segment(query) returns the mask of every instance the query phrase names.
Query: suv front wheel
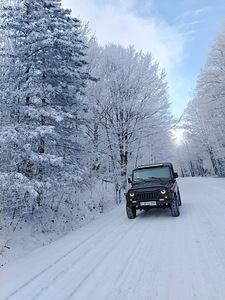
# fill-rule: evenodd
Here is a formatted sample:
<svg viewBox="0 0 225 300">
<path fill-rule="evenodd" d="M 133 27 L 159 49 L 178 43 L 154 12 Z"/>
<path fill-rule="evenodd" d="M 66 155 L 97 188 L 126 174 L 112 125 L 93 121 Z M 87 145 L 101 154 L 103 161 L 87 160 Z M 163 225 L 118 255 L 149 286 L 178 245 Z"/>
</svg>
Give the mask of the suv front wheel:
<svg viewBox="0 0 225 300">
<path fill-rule="evenodd" d="M 178 205 L 181 206 L 182 205 L 180 193 L 178 188 Z"/>
<path fill-rule="evenodd" d="M 177 196 L 175 193 L 174 198 L 171 204 L 171 205 L 170 209 L 171 207 L 171 213 L 173 217 L 178 217 L 180 214 L 179 210 L 179 206 Z"/>
<path fill-rule="evenodd" d="M 133 207 L 126 205 L 126 210 L 127 216 L 129 219 L 133 219 L 136 218 L 136 207 Z"/>
</svg>

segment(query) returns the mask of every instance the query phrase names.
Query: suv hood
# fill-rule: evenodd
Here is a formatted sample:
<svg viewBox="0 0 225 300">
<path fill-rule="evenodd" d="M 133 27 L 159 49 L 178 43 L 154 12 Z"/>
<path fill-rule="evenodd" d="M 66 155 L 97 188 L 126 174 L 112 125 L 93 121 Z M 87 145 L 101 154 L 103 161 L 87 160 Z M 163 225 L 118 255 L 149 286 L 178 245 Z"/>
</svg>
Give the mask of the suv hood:
<svg viewBox="0 0 225 300">
<path fill-rule="evenodd" d="M 129 191 L 136 190 L 144 189 L 149 188 L 155 188 L 153 189 L 162 188 L 168 188 L 172 186 L 172 181 L 170 180 L 156 180 L 152 181 L 141 181 L 132 185 L 132 186 L 129 190 Z"/>
</svg>

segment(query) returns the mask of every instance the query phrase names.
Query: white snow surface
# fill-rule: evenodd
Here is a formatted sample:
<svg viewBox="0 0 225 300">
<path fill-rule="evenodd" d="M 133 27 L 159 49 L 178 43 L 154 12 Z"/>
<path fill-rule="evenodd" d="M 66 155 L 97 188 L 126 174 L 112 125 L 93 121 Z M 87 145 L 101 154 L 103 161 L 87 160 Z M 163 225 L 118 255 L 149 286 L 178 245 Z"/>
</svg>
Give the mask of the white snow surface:
<svg viewBox="0 0 225 300">
<path fill-rule="evenodd" d="M 63 238 L 58 240 L 47 246 L 42 247 L 32 252 L 23 258 L 12 262 L 0 269 L 0 299 L 20 300 L 41 299 L 110 300 L 115 299 L 138 300 L 189 300 L 193 299 L 204 300 L 225 300 L 225 294 L 225 186 L 225 179 L 207 178 L 182 178 L 178 180 L 182 199 L 181 214 L 176 218 L 172 217 L 169 209 L 153 209 L 148 212 L 139 212 L 136 219 L 130 220 L 126 217 L 124 204 L 119 206 L 90 223 Z"/>
</svg>

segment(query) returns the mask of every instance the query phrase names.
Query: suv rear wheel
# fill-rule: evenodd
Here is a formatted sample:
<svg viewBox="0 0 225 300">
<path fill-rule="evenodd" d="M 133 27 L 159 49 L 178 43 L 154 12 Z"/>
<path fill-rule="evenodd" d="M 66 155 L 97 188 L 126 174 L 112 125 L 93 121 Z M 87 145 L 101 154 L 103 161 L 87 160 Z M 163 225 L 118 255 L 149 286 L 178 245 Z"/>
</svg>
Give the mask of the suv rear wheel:
<svg viewBox="0 0 225 300">
<path fill-rule="evenodd" d="M 136 218 L 136 207 L 133 207 L 126 205 L 126 210 L 127 216 L 129 219 L 133 219 Z"/>
</svg>

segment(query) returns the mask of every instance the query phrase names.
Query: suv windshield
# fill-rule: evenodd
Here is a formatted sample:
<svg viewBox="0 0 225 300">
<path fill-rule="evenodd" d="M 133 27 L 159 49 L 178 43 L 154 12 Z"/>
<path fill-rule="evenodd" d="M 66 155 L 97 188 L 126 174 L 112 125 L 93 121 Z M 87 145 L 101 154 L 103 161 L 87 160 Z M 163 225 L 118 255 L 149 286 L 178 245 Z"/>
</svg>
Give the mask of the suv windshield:
<svg viewBox="0 0 225 300">
<path fill-rule="evenodd" d="M 164 178 L 171 178 L 170 170 L 169 167 L 160 167 L 156 168 L 142 169 L 134 170 L 133 175 L 133 181 L 150 180 L 151 180 L 151 178 L 161 179 Z"/>
</svg>

